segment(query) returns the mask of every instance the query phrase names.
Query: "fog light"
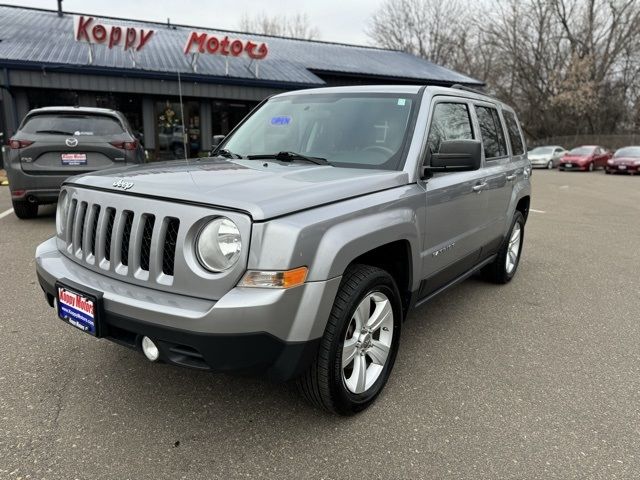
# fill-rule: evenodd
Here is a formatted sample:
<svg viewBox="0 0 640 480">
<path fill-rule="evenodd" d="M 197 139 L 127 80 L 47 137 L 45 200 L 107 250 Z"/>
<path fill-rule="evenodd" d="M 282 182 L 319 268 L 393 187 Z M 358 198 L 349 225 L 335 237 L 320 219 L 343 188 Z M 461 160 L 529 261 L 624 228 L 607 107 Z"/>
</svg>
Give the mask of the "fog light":
<svg viewBox="0 0 640 480">
<path fill-rule="evenodd" d="M 150 338 L 145 336 L 142 340 L 142 349 L 144 354 L 150 361 L 154 361 L 158 360 L 160 354 L 158 349 L 156 345 Z"/>
</svg>

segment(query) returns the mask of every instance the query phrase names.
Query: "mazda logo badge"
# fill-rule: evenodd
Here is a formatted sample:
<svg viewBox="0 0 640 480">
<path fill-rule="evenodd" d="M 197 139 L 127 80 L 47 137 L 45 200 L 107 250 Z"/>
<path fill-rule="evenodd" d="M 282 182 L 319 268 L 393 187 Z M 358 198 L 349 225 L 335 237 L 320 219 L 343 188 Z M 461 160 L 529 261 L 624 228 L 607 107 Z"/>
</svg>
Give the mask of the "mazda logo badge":
<svg viewBox="0 0 640 480">
<path fill-rule="evenodd" d="M 78 143 L 78 141 L 77 139 L 72 137 L 73 138 L 67 138 L 65 141 L 66 145 L 69 147 L 76 147 Z"/>
</svg>

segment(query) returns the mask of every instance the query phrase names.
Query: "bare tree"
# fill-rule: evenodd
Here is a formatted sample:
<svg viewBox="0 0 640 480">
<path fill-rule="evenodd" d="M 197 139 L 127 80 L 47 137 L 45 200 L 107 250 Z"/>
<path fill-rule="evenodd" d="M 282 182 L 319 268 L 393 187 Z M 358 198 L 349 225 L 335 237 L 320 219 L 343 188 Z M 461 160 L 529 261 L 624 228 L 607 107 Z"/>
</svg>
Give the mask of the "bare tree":
<svg viewBox="0 0 640 480">
<path fill-rule="evenodd" d="M 640 122 L 640 0 L 486 0 L 482 2 L 469 2 L 463 6 L 456 0 L 447 3 L 434 0 L 387 0 L 372 18 L 368 34 L 378 45 L 404 50 L 485 81 L 489 90 L 517 108 L 526 130 L 533 138 L 581 133 L 616 133 L 636 128 Z"/>
<path fill-rule="evenodd" d="M 386 0 L 379 9 L 372 17 L 367 33 L 378 45 L 392 49 L 403 50 L 442 65 L 449 65 L 454 61 L 456 46 L 455 38 L 457 34 L 458 25 L 463 24 L 462 20 L 465 15 L 462 3 L 458 0 L 442 1 L 438 0 Z"/>
<path fill-rule="evenodd" d="M 241 17 L 240 24 L 240 29 L 244 31 L 255 33 L 295 38 L 311 40 L 320 38 L 320 34 L 319 30 L 311 25 L 306 14 L 297 13 L 290 16 L 284 15 L 269 16 L 263 12 L 254 16 L 245 14 Z"/>
</svg>

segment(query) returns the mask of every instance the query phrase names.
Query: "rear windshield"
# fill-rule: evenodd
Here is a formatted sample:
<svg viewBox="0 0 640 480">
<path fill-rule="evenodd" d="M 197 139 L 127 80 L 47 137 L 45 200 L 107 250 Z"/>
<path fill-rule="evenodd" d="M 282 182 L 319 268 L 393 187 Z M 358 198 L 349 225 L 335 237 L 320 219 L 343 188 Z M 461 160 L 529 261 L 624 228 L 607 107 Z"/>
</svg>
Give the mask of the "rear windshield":
<svg viewBox="0 0 640 480">
<path fill-rule="evenodd" d="M 102 115 L 74 114 L 41 114 L 30 117 L 20 131 L 25 133 L 34 134 L 40 133 L 43 134 L 103 136 L 115 135 L 123 133 L 123 127 L 115 118 Z"/>
</svg>

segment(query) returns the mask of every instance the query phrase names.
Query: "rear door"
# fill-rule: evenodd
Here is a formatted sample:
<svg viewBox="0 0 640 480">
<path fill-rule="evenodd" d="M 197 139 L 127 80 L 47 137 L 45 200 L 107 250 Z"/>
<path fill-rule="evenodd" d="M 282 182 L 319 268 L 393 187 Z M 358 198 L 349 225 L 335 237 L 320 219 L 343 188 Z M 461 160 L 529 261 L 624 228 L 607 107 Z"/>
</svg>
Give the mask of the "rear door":
<svg viewBox="0 0 640 480">
<path fill-rule="evenodd" d="M 495 104 L 484 102 L 474 102 L 476 117 L 482 141 L 484 156 L 484 172 L 487 184 L 483 193 L 488 206 L 481 219 L 484 221 L 482 243 L 484 255 L 494 253 L 501 243 L 504 236 L 507 219 L 508 207 L 513 191 L 513 186 L 517 178 L 516 166 L 512 160 L 506 139 L 506 132 L 500 111 Z"/>
<path fill-rule="evenodd" d="M 481 219 L 486 209 L 486 197 L 482 194 L 485 172 L 481 169 L 473 172 L 458 172 L 436 173 L 425 181 L 424 186 L 426 193 L 426 228 L 424 233 L 422 258 L 423 266 L 423 280 L 421 288 L 421 297 L 426 296 L 467 271 L 477 263 L 481 251 L 482 225 Z M 428 164 L 431 154 L 439 152 L 440 144 L 445 140 L 476 139 L 477 135 L 472 120 L 472 107 L 468 100 L 455 97 L 437 96 L 432 103 L 424 163 Z"/>
<path fill-rule="evenodd" d="M 48 112 L 27 117 L 20 130 L 20 138 L 34 142 L 29 146 L 20 150 L 20 155 L 22 170 L 31 174 L 64 175 L 73 175 L 120 165 L 125 162 L 125 152 L 112 144 L 130 139 L 117 117 L 80 112 L 66 113 Z"/>
</svg>

